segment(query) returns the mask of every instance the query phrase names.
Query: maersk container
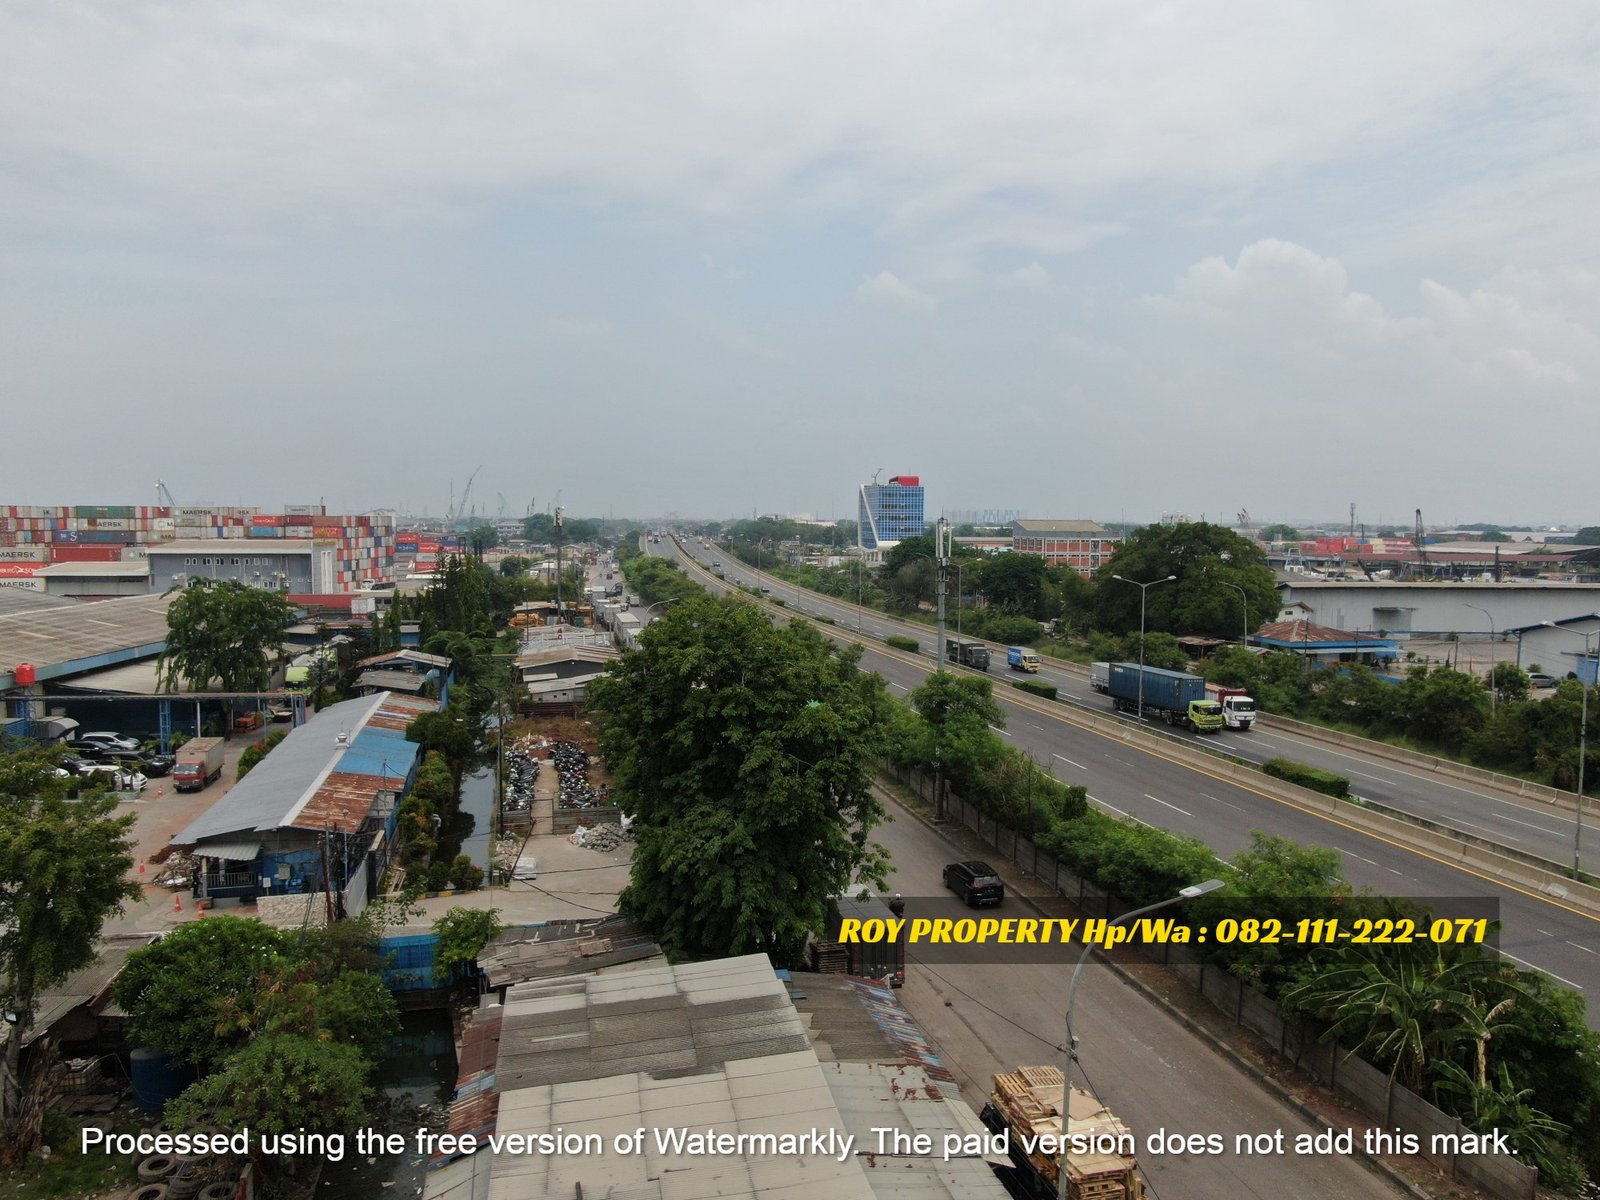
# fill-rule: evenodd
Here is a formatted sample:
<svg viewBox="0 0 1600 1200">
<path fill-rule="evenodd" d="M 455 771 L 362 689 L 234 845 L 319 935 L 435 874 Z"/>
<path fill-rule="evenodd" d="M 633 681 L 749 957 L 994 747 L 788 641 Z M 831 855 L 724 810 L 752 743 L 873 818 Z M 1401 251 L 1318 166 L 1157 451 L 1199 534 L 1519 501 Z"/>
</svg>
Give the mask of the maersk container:
<svg viewBox="0 0 1600 1200">
<path fill-rule="evenodd" d="M 1197 675 L 1145 666 L 1142 699 L 1144 709 L 1183 714 L 1191 701 L 1208 699 L 1204 680 Z M 1138 707 L 1140 700 L 1140 666 L 1136 663 L 1114 663 L 1110 665 L 1109 692 L 1119 709 L 1131 711 Z"/>
</svg>

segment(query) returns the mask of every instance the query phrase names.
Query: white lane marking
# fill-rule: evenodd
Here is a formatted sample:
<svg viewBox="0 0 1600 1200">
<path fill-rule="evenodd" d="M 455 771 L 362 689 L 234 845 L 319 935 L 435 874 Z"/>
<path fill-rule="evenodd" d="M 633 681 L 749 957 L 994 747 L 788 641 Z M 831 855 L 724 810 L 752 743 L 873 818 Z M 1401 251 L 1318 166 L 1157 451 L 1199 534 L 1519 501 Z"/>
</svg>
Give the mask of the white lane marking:
<svg viewBox="0 0 1600 1200">
<path fill-rule="evenodd" d="M 1002 728 L 990 724 L 989 728 L 1003 736 L 1010 737 L 1015 736 L 1008 731 Z"/>
<path fill-rule="evenodd" d="M 1584 991 L 1583 986 L 1558 975 L 1547 969 L 1512 954 L 1502 949 L 1498 949 L 1497 953 L 1504 957 L 1520 963 L 1529 968 L 1549 975 L 1553 978 L 1579 991 Z"/>
<path fill-rule="evenodd" d="M 1052 757 L 1060 760 L 1080 769 L 1089 769 L 1082 764 L 1058 754 L 1054 754 Z"/>
<path fill-rule="evenodd" d="M 1149 799 L 1168 808 L 1187 816 L 1193 816 L 1188 811 L 1178 807 L 1150 794 L 1145 794 L 1145 798 Z"/>
<path fill-rule="evenodd" d="M 1334 848 L 1345 854 L 1358 859 L 1371 865 L 1380 865 L 1379 863 L 1344 847 L 1335 846 Z"/>
<path fill-rule="evenodd" d="M 1535 927 L 1537 932 L 1544 936 L 1551 937 L 1556 936 L 1552 933 L 1554 932 Z"/>
<path fill-rule="evenodd" d="M 1365 772 L 1357 771 L 1352 769 L 1348 771 L 1349 774 L 1354 775 L 1384 783 L 1391 786 L 1399 786 L 1399 781 L 1384 777 L 1370 774 Z"/>
<path fill-rule="evenodd" d="M 1396 876 L 1404 877 L 1403 872 L 1391 867 L 1386 868 L 1389 872 L 1398 875 Z"/>
<path fill-rule="evenodd" d="M 1565 943 L 1592 955 L 1600 954 L 1600 952 L 1575 942 L 1569 940 Z"/>
<path fill-rule="evenodd" d="M 1492 813 L 1488 815 L 1507 822 L 1519 824 L 1543 833 L 1564 832 L 1560 827 L 1545 827 L 1505 816 L 1499 813 Z"/>
<path fill-rule="evenodd" d="M 888 685 L 892 688 L 896 688 L 902 691 L 910 691 L 906 686 L 892 682 Z"/>
<path fill-rule="evenodd" d="M 1131 768 L 1136 765 L 1129 761 L 1107 753 L 1104 756 L 1118 763 Z"/>
<path fill-rule="evenodd" d="M 1493 834 L 1497 837 L 1516 842 L 1521 840 L 1511 835 L 1472 822 L 1454 818 L 1455 823 L 1482 830 Z"/>
<path fill-rule="evenodd" d="M 1205 798 L 1224 805 L 1240 812 L 1247 812 L 1243 807 L 1210 794 L 1202 792 L 1198 794 Z"/>
</svg>

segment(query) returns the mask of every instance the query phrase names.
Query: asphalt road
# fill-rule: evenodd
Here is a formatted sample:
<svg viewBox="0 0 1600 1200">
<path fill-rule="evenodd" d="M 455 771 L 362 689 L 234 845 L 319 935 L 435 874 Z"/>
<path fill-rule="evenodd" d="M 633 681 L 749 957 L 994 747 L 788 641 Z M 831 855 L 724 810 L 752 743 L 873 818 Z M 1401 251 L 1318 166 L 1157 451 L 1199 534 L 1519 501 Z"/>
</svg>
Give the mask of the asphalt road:
<svg viewBox="0 0 1600 1200">
<path fill-rule="evenodd" d="M 1165 759 L 1108 736 L 1044 716 L 1015 703 L 1004 685 L 994 693 L 1009 713 L 1002 735 L 1064 781 L 1084 786 L 1101 805 L 1150 824 L 1200 838 L 1223 860 L 1249 845 L 1253 829 L 1283 836 L 1302 844 L 1329 846 L 1340 852 L 1349 882 L 1377 893 L 1421 898 L 1494 897 L 1499 901 L 1503 926 L 1497 948 L 1520 965 L 1540 969 L 1587 996 L 1600 994 L 1600 921 L 1536 894 L 1466 870 L 1316 814 L 1302 812 L 1259 791 Z M 916 664 L 869 646 L 861 665 L 880 674 L 900 696 L 918 685 L 934 665 L 930 657 Z M 728 556 L 696 547 L 697 553 L 719 559 L 729 580 L 754 579 L 756 573 Z M 769 579 L 773 593 L 803 612 L 817 598 Z M 862 632 L 881 637 L 897 629 L 869 614 L 863 617 Z M 1600 1028 L 1600 1006 L 1590 1005 L 1589 1023 Z M 677 551 L 665 540 L 654 551 L 673 556 Z"/>
<path fill-rule="evenodd" d="M 1291 1143 L 1295 1134 L 1320 1132 L 1294 1109 L 1263 1090 L 1248 1076 L 1106 968 L 1090 962 L 1078 989 L 1074 1026 L 1080 1045 L 1079 1087 L 1086 1073 L 1094 1091 L 1131 1129 L 1141 1144 L 1140 1164 L 1157 1200 L 1196 1200 L 1368 1198 L 1397 1194 L 1367 1167 L 1346 1157 L 1248 1156 L 1233 1153 L 1235 1134 L 1283 1131 Z M 993 1073 L 1027 1065 L 1061 1065 L 1066 985 L 1080 949 L 1064 947 L 1058 964 L 909 963 L 901 1001 L 934 1040 L 975 1112 L 984 1105 Z M 953 894 L 940 892 L 941 867 L 961 855 L 933 828 L 904 812 L 876 834 L 895 862 L 889 887 L 914 900 L 906 915 L 957 918 L 973 915 Z M 1143 1152 L 1145 1138 L 1161 1130 L 1225 1135 L 1226 1152 L 1218 1156 L 1188 1153 L 1156 1156 Z M 983 909 L 983 915 L 1032 916 L 1037 910 L 1012 893 L 998 909 Z"/>
</svg>

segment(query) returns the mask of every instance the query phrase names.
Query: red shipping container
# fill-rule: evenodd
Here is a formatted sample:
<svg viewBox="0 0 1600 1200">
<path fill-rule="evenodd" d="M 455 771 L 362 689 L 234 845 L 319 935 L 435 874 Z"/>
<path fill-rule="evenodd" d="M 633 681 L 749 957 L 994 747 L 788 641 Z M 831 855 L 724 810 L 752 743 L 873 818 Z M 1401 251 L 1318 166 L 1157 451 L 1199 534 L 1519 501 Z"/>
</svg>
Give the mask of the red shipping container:
<svg viewBox="0 0 1600 1200">
<path fill-rule="evenodd" d="M 122 546 L 114 544 L 81 544 L 59 543 L 51 546 L 51 562 L 109 562 L 120 561 L 122 556 Z"/>
<path fill-rule="evenodd" d="M 29 562 L 8 562 L 0 562 L 0 577 L 9 578 L 32 578 L 35 574 L 44 564 Z"/>
<path fill-rule="evenodd" d="M 342 528 L 334 525 L 314 525 L 312 529 L 314 538 L 338 539 L 342 537 Z"/>
<path fill-rule="evenodd" d="M 254 526 L 281 526 L 285 524 L 285 517 L 280 514 L 258 514 L 250 517 L 250 523 Z"/>
</svg>

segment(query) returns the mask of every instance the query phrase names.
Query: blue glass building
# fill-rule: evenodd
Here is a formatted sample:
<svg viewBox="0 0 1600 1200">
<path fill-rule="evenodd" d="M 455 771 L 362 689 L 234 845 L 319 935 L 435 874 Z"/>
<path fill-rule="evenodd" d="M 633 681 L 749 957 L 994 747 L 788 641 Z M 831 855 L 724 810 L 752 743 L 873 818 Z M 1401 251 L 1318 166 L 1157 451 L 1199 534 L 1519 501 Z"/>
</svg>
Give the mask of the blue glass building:
<svg viewBox="0 0 1600 1200">
<path fill-rule="evenodd" d="M 867 556 L 874 558 L 903 540 L 919 536 L 924 532 L 924 513 L 925 491 L 918 476 L 900 475 L 891 478 L 886 484 L 870 483 L 859 488 L 858 543 Z"/>
</svg>

